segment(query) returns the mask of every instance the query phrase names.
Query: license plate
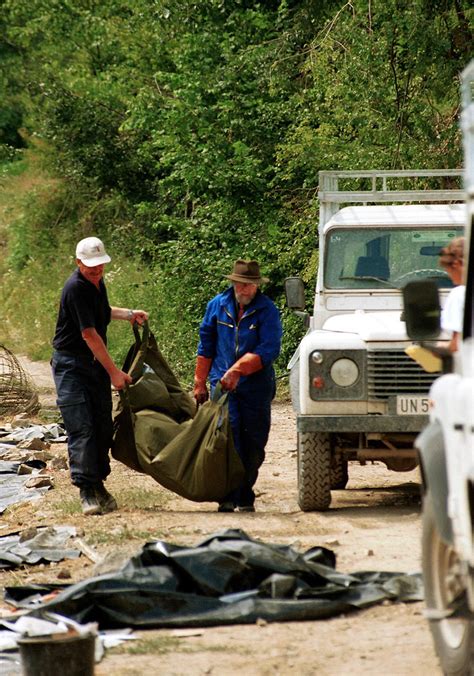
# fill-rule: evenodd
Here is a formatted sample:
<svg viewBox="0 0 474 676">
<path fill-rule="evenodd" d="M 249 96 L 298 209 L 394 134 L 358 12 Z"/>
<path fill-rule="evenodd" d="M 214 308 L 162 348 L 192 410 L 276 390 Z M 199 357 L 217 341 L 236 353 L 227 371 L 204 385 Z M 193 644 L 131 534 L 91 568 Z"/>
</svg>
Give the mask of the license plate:
<svg viewBox="0 0 474 676">
<path fill-rule="evenodd" d="M 426 415 L 429 411 L 429 398 L 420 396 L 402 396 L 400 394 L 397 398 L 396 407 L 397 415 Z"/>
</svg>

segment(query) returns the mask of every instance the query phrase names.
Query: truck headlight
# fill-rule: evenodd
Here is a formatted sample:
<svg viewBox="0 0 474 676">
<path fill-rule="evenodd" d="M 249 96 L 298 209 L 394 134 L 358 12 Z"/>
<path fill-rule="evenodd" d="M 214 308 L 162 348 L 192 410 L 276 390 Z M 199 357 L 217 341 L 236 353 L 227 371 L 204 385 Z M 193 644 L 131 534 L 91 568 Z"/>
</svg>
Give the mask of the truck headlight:
<svg viewBox="0 0 474 676">
<path fill-rule="evenodd" d="M 339 401 L 347 400 L 362 401 L 366 396 L 366 350 L 345 348 L 336 350 L 324 349 L 314 349 L 308 355 L 309 394 L 313 401 Z"/>
<path fill-rule="evenodd" d="M 349 387 L 357 381 L 359 377 L 359 368 L 353 360 L 346 358 L 340 358 L 333 362 L 330 371 L 331 378 L 335 384 L 341 387 Z"/>
</svg>

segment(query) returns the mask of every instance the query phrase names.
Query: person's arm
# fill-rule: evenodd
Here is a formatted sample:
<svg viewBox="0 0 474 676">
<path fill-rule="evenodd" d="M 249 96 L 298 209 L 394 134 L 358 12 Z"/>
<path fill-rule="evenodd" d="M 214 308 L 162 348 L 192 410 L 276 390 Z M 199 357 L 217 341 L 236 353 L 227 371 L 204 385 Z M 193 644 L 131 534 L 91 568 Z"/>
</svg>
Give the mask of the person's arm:
<svg viewBox="0 0 474 676">
<path fill-rule="evenodd" d="M 222 377 L 220 381 L 224 390 L 235 390 L 242 375 L 247 376 L 252 374 L 262 369 L 263 365 L 261 358 L 258 354 L 248 352 L 230 367 Z"/>
<path fill-rule="evenodd" d="M 458 350 L 459 336 L 459 332 L 453 331 L 451 338 L 449 342 L 448 347 L 451 352 L 455 352 Z"/>
<path fill-rule="evenodd" d="M 197 405 L 198 406 L 204 403 L 209 399 L 209 395 L 206 382 L 212 363 L 212 358 L 208 358 L 199 354 L 197 357 L 194 378 L 194 382 L 193 395 Z"/>
<path fill-rule="evenodd" d="M 132 382 L 132 378 L 127 374 L 118 368 L 114 363 L 108 351 L 104 342 L 101 337 L 97 332 L 95 328 L 91 327 L 82 330 L 81 335 L 94 356 L 109 374 L 112 384 L 117 389 L 122 389 L 128 384 Z"/>
<path fill-rule="evenodd" d="M 114 320 L 122 320 L 129 321 L 133 324 L 135 321 L 142 325 L 148 318 L 148 313 L 142 310 L 133 310 L 126 308 L 115 307 L 111 307 L 111 318 Z"/>
<path fill-rule="evenodd" d="M 198 407 L 209 399 L 209 395 L 207 387 L 207 380 L 212 364 L 215 351 L 216 335 L 216 323 L 214 303 L 210 301 L 207 306 L 206 311 L 200 326 L 198 350 L 195 369 L 193 395 Z"/>
</svg>

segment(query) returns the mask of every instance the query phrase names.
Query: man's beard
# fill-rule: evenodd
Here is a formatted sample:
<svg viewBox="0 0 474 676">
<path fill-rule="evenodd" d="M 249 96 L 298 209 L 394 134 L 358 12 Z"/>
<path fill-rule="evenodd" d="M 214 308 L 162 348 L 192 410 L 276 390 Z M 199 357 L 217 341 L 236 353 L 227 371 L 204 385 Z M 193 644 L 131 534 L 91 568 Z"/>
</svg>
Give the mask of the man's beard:
<svg viewBox="0 0 474 676">
<path fill-rule="evenodd" d="M 235 296 L 237 301 L 239 305 L 243 305 L 246 306 L 254 299 L 247 296 L 243 296 L 242 294 L 237 294 L 236 292 Z"/>
</svg>

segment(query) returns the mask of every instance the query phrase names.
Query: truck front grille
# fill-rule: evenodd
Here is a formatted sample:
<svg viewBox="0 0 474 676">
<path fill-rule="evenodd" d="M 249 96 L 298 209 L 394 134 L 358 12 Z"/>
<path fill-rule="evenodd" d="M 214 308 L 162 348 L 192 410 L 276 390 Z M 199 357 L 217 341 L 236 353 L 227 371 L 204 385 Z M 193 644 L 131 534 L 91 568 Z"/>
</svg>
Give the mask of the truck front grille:
<svg viewBox="0 0 474 676">
<path fill-rule="evenodd" d="M 377 351 L 369 351 L 367 355 L 367 378 L 369 399 L 387 399 L 390 395 L 404 394 L 427 395 L 432 382 L 438 377 L 439 373 L 427 373 L 414 361 L 402 351 L 394 350 L 381 350 Z"/>
</svg>

